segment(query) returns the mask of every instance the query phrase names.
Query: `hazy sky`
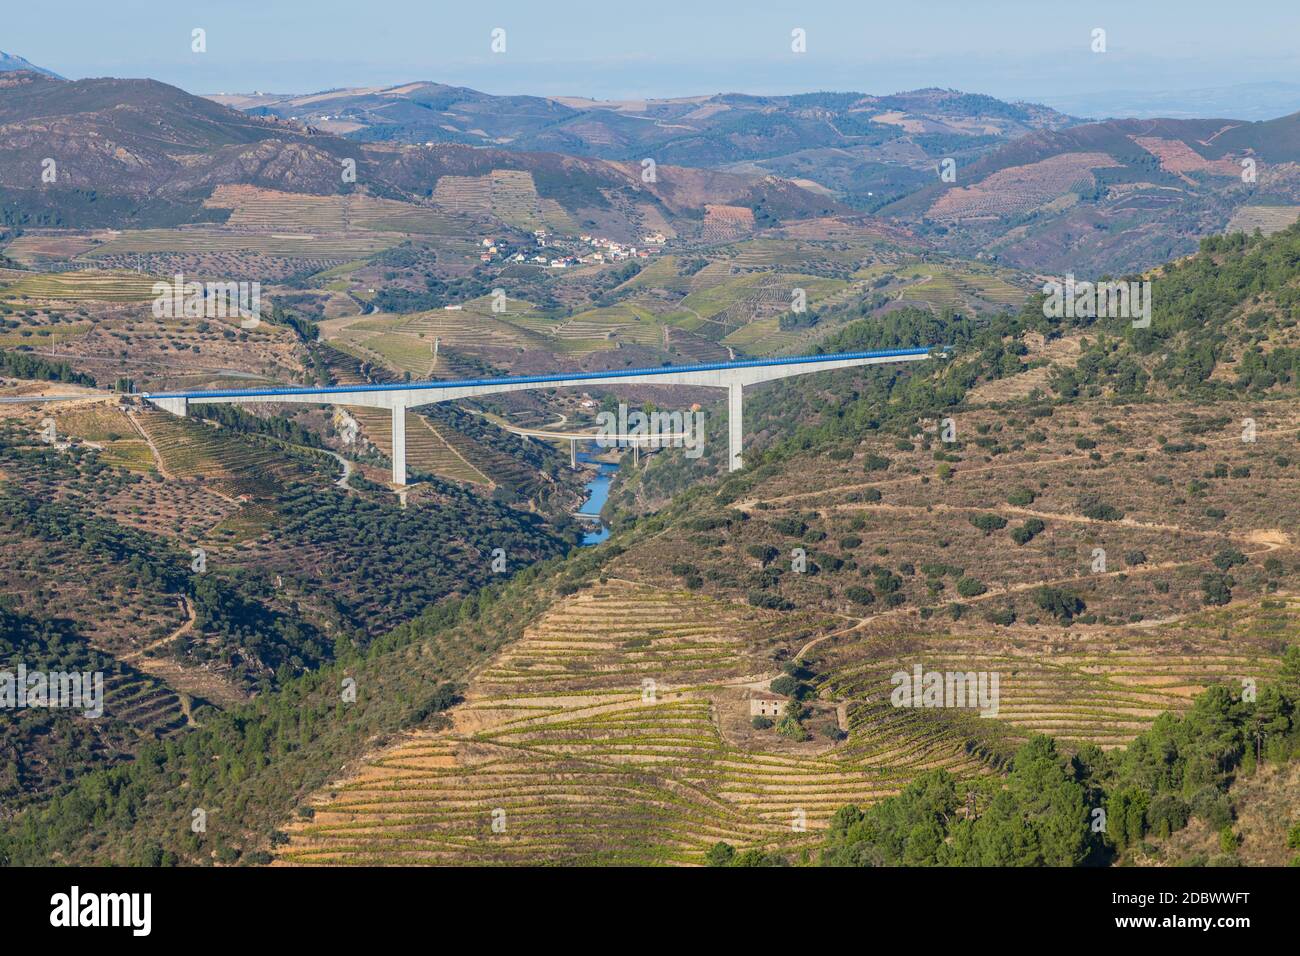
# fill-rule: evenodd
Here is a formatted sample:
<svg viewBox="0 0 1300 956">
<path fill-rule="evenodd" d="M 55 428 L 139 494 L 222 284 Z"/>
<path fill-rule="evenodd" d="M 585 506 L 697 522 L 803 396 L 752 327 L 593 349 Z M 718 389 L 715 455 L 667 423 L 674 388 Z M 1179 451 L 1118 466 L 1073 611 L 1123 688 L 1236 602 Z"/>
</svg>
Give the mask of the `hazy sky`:
<svg viewBox="0 0 1300 956">
<path fill-rule="evenodd" d="M 955 87 L 1017 100 L 1112 92 L 1186 90 L 1270 81 L 1300 82 L 1300 4 L 1295 0 L 1123 0 L 916 0 L 782 3 L 657 0 L 504 0 L 449 3 L 438 0 L 72 0 L 48 4 L 10 1 L 0 22 L 0 47 L 71 78 L 108 75 L 153 77 L 198 93 L 249 91 L 305 92 L 334 87 L 430 79 L 500 93 L 572 94 L 606 98 L 663 96 L 730 91 L 774 93 L 830 89 L 885 93 L 921 86 Z M 497 27 L 506 29 L 506 53 L 490 53 L 490 32 Z M 191 29 L 207 31 L 207 53 L 191 53 Z M 791 53 L 791 29 L 807 32 L 807 53 Z M 1106 29 L 1107 53 L 1091 52 L 1092 30 Z"/>
</svg>

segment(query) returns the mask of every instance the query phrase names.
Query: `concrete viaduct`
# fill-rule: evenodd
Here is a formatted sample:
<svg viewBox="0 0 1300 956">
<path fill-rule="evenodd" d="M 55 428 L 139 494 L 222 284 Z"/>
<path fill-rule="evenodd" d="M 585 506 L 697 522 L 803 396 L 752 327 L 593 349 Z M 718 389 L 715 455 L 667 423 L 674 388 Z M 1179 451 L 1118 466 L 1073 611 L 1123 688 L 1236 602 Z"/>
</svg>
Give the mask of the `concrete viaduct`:
<svg viewBox="0 0 1300 956">
<path fill-rule="evenodd" d="M 726 389 L 728 394 L 729 464 L 731 472 L 742 468 L 742 399 L 744 386 L 818 372 L 886 363 L 925 360 L 935 354 L 929 347 L 892 350 L 789 357 L 685 366 L 668 366 L 600 372 L 566 373 L 487 379 L 322 387 L 264 388 L 190 392 L 144 393 L 140 397 L 175 415 L 185 416 L 190 404 L 223 403 L 302 403 L 386 408 L 392 411 L 393 483 L 406 485 L 405 410 L 437 403 L 517 391 L 571 386 L 672 385 Z"/>
</svg>

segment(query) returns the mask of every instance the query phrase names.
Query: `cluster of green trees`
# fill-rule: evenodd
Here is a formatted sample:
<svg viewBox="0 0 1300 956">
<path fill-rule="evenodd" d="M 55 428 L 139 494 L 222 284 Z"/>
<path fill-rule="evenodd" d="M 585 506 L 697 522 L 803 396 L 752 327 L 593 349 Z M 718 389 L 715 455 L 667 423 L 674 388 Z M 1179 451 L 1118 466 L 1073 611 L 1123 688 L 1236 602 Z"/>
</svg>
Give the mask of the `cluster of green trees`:
<svg viewBox="0 0 1300 956">
<path fill-rule="evenodd" d="M 123 481 L 139 485 L 140 477 L 123 478 L 117 470 L 99 464 L 92 454 L 69 457 L 44 449 L 27 449 L 0 435 L 0 463 L 20 481 L 0 498 L 0 531 L 13 539 L 48 543 L 62 552 L 65 569 L 95 580 L 99 593 L 116 596 L 119 613 L 136 606 L 153 607 L 169 596 L 186 597 L 196 612 L 195 638 L 203 637 L 202 646 L 194 649 L 203 659 L 220 658 L 232 664 L 235 680 L 265 686 L 273 673 L 287 669 L 294 674 L 330 659 L 333 645 L 314 625 L 273 607 L 263 586 L 249 576 L 214 566 L 199 574 L 193 572 L 190 552 L 171 541 L 121 524 L 99 513 L 98 505 Z M 190 647 L 173 647 L 171 652 L 184 656 Z"/>
<path fill-rule="evenodd" d="M 535 615 L 546 593 L 525 587 L 573 545 L 539 515 L 521 512 L 454 484 L 434 481 L 437 506 L 402 509 L 382 490 L 349 494 L 327 485 L 291 484 L 269 502 L 277 514 L 275 540 L 224 554 L 195 574 L 185 544 L 124 525 L 106 516 L 104 506 L 132 485 L 145 488 L 151 479 L 106 466 L 92 450 L 56 451 L 34 444 L 30 435 L 11 428 L 0 434 L 0 468 L 8 480 L 0 504 L 0 536 L 53 549 L 129 617 L 137 619 L 184 596 L 196 616 L 193 631 L 163 651 L 231 665 L 231 677 L 260 692 L 254 704 L 224 714 L 196 700 L 193 712 L 201 725 L 182 732 L 179 723 L 137 727 L 107 719 L 88 725 L 46 712 L 0 717 L 0 795 L 21 791 L 33 805 L 0 827 L 0 862 L 47 862 L 53 852 L 96 862 L 141 863 L 261 861 L 277 839 L 271 825 L 369 738 L 426 721 L 455 701 L 458 679 Z M 48 620 L 26 604 L 0 615 L 0 661 L 83 663 L 127 676 L 147 693 L 171 693 L 165 686 L 89 649 L 73 622 Z M 293 423 L 220 410 L 213 416 L 240 435 L 299 439 Z M 189 812 L 196 806 L 217 810 L 220 822 L 208 838 L 188 832 Z M 356 707 L 338 696 L 344 675 L 359 681 Z M 499 573 L 490 560 L 495 547 L 504 550 L 505 570 Z M 512 601 L 497 607 L 496 595 L 504 586 Z M 590 573 L 591 563 L 577 560 L 574 573 Z"/>
<path fill-rule="evenodd" d="M 22 379 L 54 381 L 94 387 L 97 383 L 91 375 L 75 371 L 68 363 L 50 361 L 21 351 L 0 349 L 0 374 Z"/>
<path fill-rule="evenodd" d="M 1128 319 L 1075 319 L 1079 327 L 1095 326 L 1099 335 L 1086 343 L 1087 348 L 1075 368 L 1059 374 L 1051 386 L 1065 398 L 1100 387 L 1112 388 L 1120 394 L 1139 394 L 1147 390 L 1148 376 L 1142 365 L 1151 368 L 1150 379 L 1171 391 L 1196 395 L 1261 394 L 1280 386 L 1293 391 L 1300 379 L 1300 348 L 1276 340 L 1300 319 L 1300 297 L 1295 280 L 1300 271 L 1300 228 L 1294 226 L 1268 237 L 1239 234 L 1203 238 L 1199 255 L 1170 262 L 1153 281 L 1152 320 L 1149 328 L 1134 328 Z M 1235 357 L 1234 378 L 1210 380 L 1215 370 L 1228 355 Z"/>
<path fill-rule="evenodd" d="M 0 671 L 16 676 L 19 663 L 25 666 L 28 672 L 102 674 L 107 692 L 102 716 L 87 720 L 80 712 L 61 708 L 0 709 L 0 804 L 11 810 L 36 802 L 80 776 L 102 766 L 127 760 L 142 743 L 178 726 L 179 708 L 167 713 L 152 708 L 134 709 L 134 722 L 120 718 L 115 703 L 118 699 L 151 700 L 170 693 L 162 683 L 91 647 L 70 620 L 40 618 L 18 611 L 13 595 L 0 595 Z"/>
<path fill-rule="evenodd" d="M 252 435 L 267 435 L 289 443 L 311 447 L 325 447 L 317 432 L 281 415 L 261 416 L 249 413 L 232 404 L 199 404 L 190 409 L 189 416 L 197 419 L 213 421 L 235 432 Z"/>
<path fill-rule="evenodd" d="M 1185 716 L 1165 714 L 1125 749 L 1107 752 L 1090 745 L 1071 756 L 1061 751 L 1050 737 L 1036 736 L 1017 751 L 1004 778 L 961 783 L 944 771 L 926 772 L 898 795 L 864 810 L 850 805 L 836 812 L 819 855 L 823 865 L 1069 866 L 1106 864 L 1151 836 L 1165 837 L 1199 817 L 1215 831 L 1231 827 L 1234 817 L 1230 785 L 1241 776 L 1255 773 L 1259 761 L 1282 763 L 1300 756 L 1300 644 L 1287 649 L 1279 682 L 1260 688 L 1254 701 L 1224 685 L 1214 685 L 1198 696 Z"/>
<path fill-rule="evenodd" d="M 566 456 L 550 443 L 523 440 L 503 430 L 485 417 L 467 412 L 453 404 L 447 403 L 424 407 L 420 413 L 443 426 L 476 440 L 491 456 L 491 462 L 482 466 L 489 470 L 495 480 L 523 498 L 539 497 L 550 490 L 544 476 L 556 477 L 562 474 L 569 464 Z"/>
<path fill-rule="evenodd" d="M 445 305 L 474 299 L 490 293 L 494 283 L 493 277 L 476 270 L 470 274 L 459 278 L 447 280 L 433 274 L 426 274 L 424 278 L 425 288 L 417 291 L 391 285 L 382 287 L 371 302 L 382 312 L 405 313 L 422 311 L 440 308 Z"/>
<path fill-rule="evenodd" d="M 529 565 L 565 553 L 574 543 L 558 534 L 542 515 L 524 512 L 478 494 L 460 484 L 432 480 L 440 499 L 437 506 L 403 508 L 385 491 L 349 495 L 337 489 L 301 484 L 289 487 L 278 506 L 280 514 L 273 565 L 305 590 L 330 596 L 335 606 L 364 635 L 377 635 L 419 615 L 425 606 L 453 595 L 464 596 L 501 576 L 491 565 L 494 550 L 504 551 L 505 573 L 510 575 Z M 266 555 L 254 551 L 232 558 L 245 563 L 251 573 L 266 564 Z"/>
<path fill-rule="evenodd" d="M 1153 837 L 1166 837 L 1197 818 L 1224 835 L 1219 855 L 1199 862 L 1230 864 L 1240 841 L 1233 832 L 1232 783 L 1257 771 L 1260 761 L 1280 764 L 1300 757 L 1300 644 L 1287 649 L 1278 683 L 1260 689 L 1256 700 L 1218 684 L 1199 695 L 1186 715 L 1165 714 L 1125 749 L 1107 752 L 1090 745 L 1070 755 L 1046 735 L 1035 736 L 1017 750 L 1003 775 L 961 782 L 944 770 L 927 771 L 901 793 L 865 809 L 850 804 L 835 812 L 815 861 L 828 866 L 1104 866 L 1122 858 L 1126 851 Z M 791 861 L 779 851 L 758 848 L 740 852 L 720 842 L 706 856 L 713 866 L 785 866 Z M 1300 849 L 1300 835 L 1287 844 Z"/>
<path fill-rule="evenodd" d="M 129 763 L 78 775 L 46 803 L 0 822 L 0 865 L 47 865 L 52 858 L 80 864 L 154 865 L 269 862 L 269 851 L 285 838 L 277 828 L 301 801 L 380 736 L 425 724 L 454 703 L 465 676 L 520 632 L 550 599 L 551 589 L 534 585 L 554 579 L 557 561 L 528 567 L 507 583 L 479 590 L 474 596 L 427 606 L 420 616 L 393 629 L 364 651 L 352 650 L 325 666 L 285 681 L 280 687 L 230 711 L 204 710 L 202 724 L 187 733 L 144 745 Z M 206 810 L 207 833 L 194 834 L 189 826 L 194 808 Z M 582 554 L 574 562 L 580 575 L 592 572 L 601 556 Z M 354 682 L 355 701 L 343 693 L 345 679 Z"/>
</svg>

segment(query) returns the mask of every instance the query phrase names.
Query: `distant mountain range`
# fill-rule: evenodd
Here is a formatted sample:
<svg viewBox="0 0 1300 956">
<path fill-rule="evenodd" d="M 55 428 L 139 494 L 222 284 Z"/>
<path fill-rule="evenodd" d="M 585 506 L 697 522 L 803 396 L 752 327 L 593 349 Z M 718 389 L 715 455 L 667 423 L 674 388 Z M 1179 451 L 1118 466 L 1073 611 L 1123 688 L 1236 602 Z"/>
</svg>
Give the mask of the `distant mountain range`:
<svg viewBox="0 0 1300 956">
<path fill-rule="evenodd" d="M 490 94 L 432 83 L 292 96 L 195 96 L 156 81 L 103 79 L 70 82 L 22 71 L 0 74 L 0 224 L 133 227 L 221 219 L 205 202 L 218 186 L 234 184 L 321 195 L 361 190 L 375 197 L 436 206 L 486 223 L 539 221 L 631 240 L 648 230 L 700 237 L 744 219 L 750 232 L 804 220 L 838 220 L 840 229 L 922 240 L 933 247 L 1033 271 L 1119 273 L 1141 269 L 1192 251 L 1202 236 L 1231 229 L 1278 228 L 1300 215 L 1300 114 L 1259 122 L 1230 119 L 1134 119 L 1087 123 L 1045 107 L 936 88 L 883 97 L 825 92 L 772 98 L 736 94 L 619 103 Z M 44 158 L 60 160 L 58 188 L 44 188 L 39 173 Z M 356 185 L 339 177 L 345 159 L 356 163 Z"/>
<path fill-rule="evenodd" d="M 879 211 L 942 237 L 944 245 L 952 250 L 1027 268 L 1052 271 L 1127 271 L 1193 252 L 1200 237 L 1232 227 L 1248 230 L 1290 223 L 1300 211 L 1300 113 L 1264 122 L 1217 119 L 1116 120 L 1031 133 L 956 169 L 953 183 L 936 181 Z"/>
<path fill-rule="evenodd" d="M 777 175 L 808 188 L 818 188 L 853 209 L 886 217 L 945 248 L 1027 269 L 1127 271 L 1191 252 L 1201 236 L 1229 228 L 1268 228 L 1291 221 L 1300 193 L 1300 114 L 1273 119 L 1124 119 L 1089 123 L 1049 107 L 932 87 L 888 96 L 825 92 L 773 97 L 726 94 L 678 99 L 617 102 L 520 96 L 501 97 L 433 83 L 412 83 L 394 87 L 338 90 L 310 95 L 218 98 L 241 109 L 331 129 L 353 140 L 490 144 L 503 149 L 541 149 L 627 161 L 645 156 L 686 166 Z M 1300 86 L 1258 83 L 1260 98 L 1279 105 Z M 1205 99 L 1240 102 L 1244 87 L 1227 95 Z M 950 159 L 951 182 L 937 174 Z"/>
<path fill-rule="evenodd" d="M 322 195 L 362 190 L 375 197 L 419 203 L 444 201 L 452 209 L 497 209 L 521 202 L 570 217 L 574 229 L 581 223 L 632 239 L 651 206 L 650 220 L 683 218 L 699 226 L 708 205 L 748 208 L 764 225 L 850 211 L 821 188 L 809 188 L 764 172 L 689 169 L 662 163 L 649 181 L 638 163 L 442 143 L 430 147 L 352 141 L 294 121 L 240 112 L 156 81 L 112 79 L 61 81 L 28 71 L 0 75 L 0 123 L 7 132 L 0 144 L 0 223 L 11 225 L 156 226 L 221 218 L 203 203 L 218 186 L 235 184 Z M 42 162 L 54 158 L 59 176 L 53 185 L 41 181 Z M 340 173 L 347 159 L 356 164 L 355 185 Z M 450 187 L 434 195 L 444 176 Z"/>
<path fill-rule="evenodd" d="M 37 66 L 20 56 L 0 51 L 0 72 L 21 71 L 29 71 L 38 73 L 49 77 L 62 78 L 51 71 Z"/>
<path fill-rule="evenodd" d="M 500 96 L 429 82 L 415 82 L 392 87 L 341 89 L 305 95 L 218 95 L 211 99 L 256 115 L 289 119 L 356 140 L 427 144 L 455 143 L 636 162 L 651 156 L 657 163 L 771 173 L 799 180 L 810 169 L 819 184 L 835 190 L 847 203 L 870 210 L 924 183 L 936 156 L 976 154 L 1031 131 L 1066 128 L 1080 121 L 1037 104 L 1003 102 L 992 97 L 951 90 L 924 89 L 883 97 L 854 92 L 818 92 L 788 96 L 754 96 L 734 93 L 670 99 L 598 101 L 572 97 Z"/>
</svg>

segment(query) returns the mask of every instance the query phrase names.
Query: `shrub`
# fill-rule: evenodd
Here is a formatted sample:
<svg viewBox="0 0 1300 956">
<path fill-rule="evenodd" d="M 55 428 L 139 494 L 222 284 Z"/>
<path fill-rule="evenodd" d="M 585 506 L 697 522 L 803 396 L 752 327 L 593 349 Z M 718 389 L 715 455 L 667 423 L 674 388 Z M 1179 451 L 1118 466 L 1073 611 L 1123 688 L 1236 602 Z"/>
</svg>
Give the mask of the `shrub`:
<svg viewBox="0 0 1300 956">
<path fill-rule="evenodd" d="M 1202 576 L 1201 585 L 1205 605 L 1220 606 L 1228 604 L 1231 600 L 1231 587 L 1234 582 L 1230 576 L 1220 573 L 1208 573 Z"/>
<path fill-rule="evenodd" d="M 969 520 L 972 525 L 988 534 L 1006 527 L 1008 521 L 997 514 L 983 513 L 970 516 Z"/>
<path fill-rule="evenodd" d="M 1018 487 L 1010 492 L 1007 497 L 1008 503 L 1015 506 L 1022 507 L 1027 506 L 1035 501 L 1036 495 L 1031 489 L 1024 487 Z"/>
<path fill-rule="evenodd" d="M 875 588 L 879 593 L 891 594 L 901 589 L 903 581 L 900 576 L 885 568 L 877 568 L 874 573 L 874 582 Z"/>
<path fill-rule="evenodd" d="M 807 525 L 800 519 L 792 517 L 778 518 L 772 521 L 772 527 L 780 534 L 791 537 L 797 537 L 803 535 L 807 529 Z"/>
<path fill-rule="evenodd" d="M 1084 516 L 1094 520 L 1109 521 L 1117 521 L 1124 517 L 1123 511 L 1099 500 L 1095 495 L 1088 495 L 1080 499 L 1079 503 L 1080 513 Z"/>
<path fill-rule="evenodd" d="M 986 619 L 991 623 L 998 626 L 1009 626 L 1015 622 L 1016 618 L 1016 614 L 1014 610 L 1008 607 L 991 611 L 985 615 Z"/>
<path fill-rule="evenodd" d="M 1011 535 L 1012 540 L 1018 545 L 1022 545 L 1026 544 L 1045 529 L 1045 525 L 1040 519 L 1032 518 L 1023 523 L 1022 525 L 1012 530 Z"/>
<path fill-rule="evenodd" d="M 986 593 L 987 587 L 980 581 L 972 577 L 963 577 L 956 583 L 956 589 L 961 596 L 969 598 L 973 597 Z"/>
<path fill-rule="evenodd" d="M 796 696 L 796 693 L 799 689 L 799 682 L 793 677 L 786 674 L 782 674 L 771 682 L 770 686 L 773 693 L 785 696 Z"/>
<path fill-rule="evenodd" d="M 774 726 L 774 722 L 770 718 L 761 715 L 753 716 L 751 723 L 754 729 L 761 730 L 767 730 Z"/>
<path fill-rule="evenodd" d="M 1233 817 L 1230 804 L 1226 796 L 1213 786 L 1208 786 L 1203 788 L 1193 796 L 1190 809 L 1192 815 L 1204 821 L 1212 828 L 1218 830 L 1231 825 Z"/>
<path fill-rule="evenodd" d="M 733 521 L 733 516 L 725 514 L 720 514 L 708 515 L 697 518 L 690 522 L 690 526 L 693 530 L 704 531 L 715 530 L 721 528 L 729 527 Z"/>
<path fill-rule="evenodd" d="M 1228 854 L 1235 852 L 1238 848 L 1240 844 L 1239 836 L 1235 833 L 1230 825 L 1226 825 L 1219 830 L 1219 842 L 1220 848 L 1223 853 Z"/>
<path fill-rule="evenodd" d="M 1247 560 L 1245 555 L 1239 550 L 1230 548 L 1222 550 L 1215 554 L 1212 560 L 1213 564 L 1221 571 L 1228 571 L 1233 567 L 1238 565 L 1245 564 Z"/>
<path fill-rule="evenodd" d="M 794 608 L 793 603 L 782 597 L 757 590 L 752 590 L 747 593 L 747 601 L 752 606 L 766 609 L 781 610 L 789 610 Z"/>
<path fill-rule="evenodd" d="M 812 736 L 793 715 L 787 715 L 782 718 L 777 726 L 777 732 L 787 738 L 797 742 L 808 741 Z"/>
<path fill-rule="evenodd" d="M 1190 815 L 1190 808 L 1178 795 L 1171 793 L 1161 793 L 1154 797 L 1147 811 L 1148 828 L 1158 836 L 1166 837 L 1185 826 Z"/>
<path fill-rule="evenodd" d="M 716 867 L 731 866 L 736 854 L 734 847 L 727 843 L 720 841 L 712 846 L 706 853 L 706 861 L 709 866 Z"/>
<path fill-rule="evenodd" d="M 845 594 L 848 599 L 858 604 L 865 605 L 875 604 L 876 596 L 870 589 L 860 586 L 851 586 L 846 589 Z"/>
<path fill-rule="evenodd" d="M 1042 610 L 1053 615 L 1060 623 L 1069 623 L 1076 616 L 1084 611 L 1086 607 L 1085 603 L 1076 595 L 1058 588 L 1050 587 L 1041 587 L 1034 592 L 1034 602 Z"/>
</svg>

